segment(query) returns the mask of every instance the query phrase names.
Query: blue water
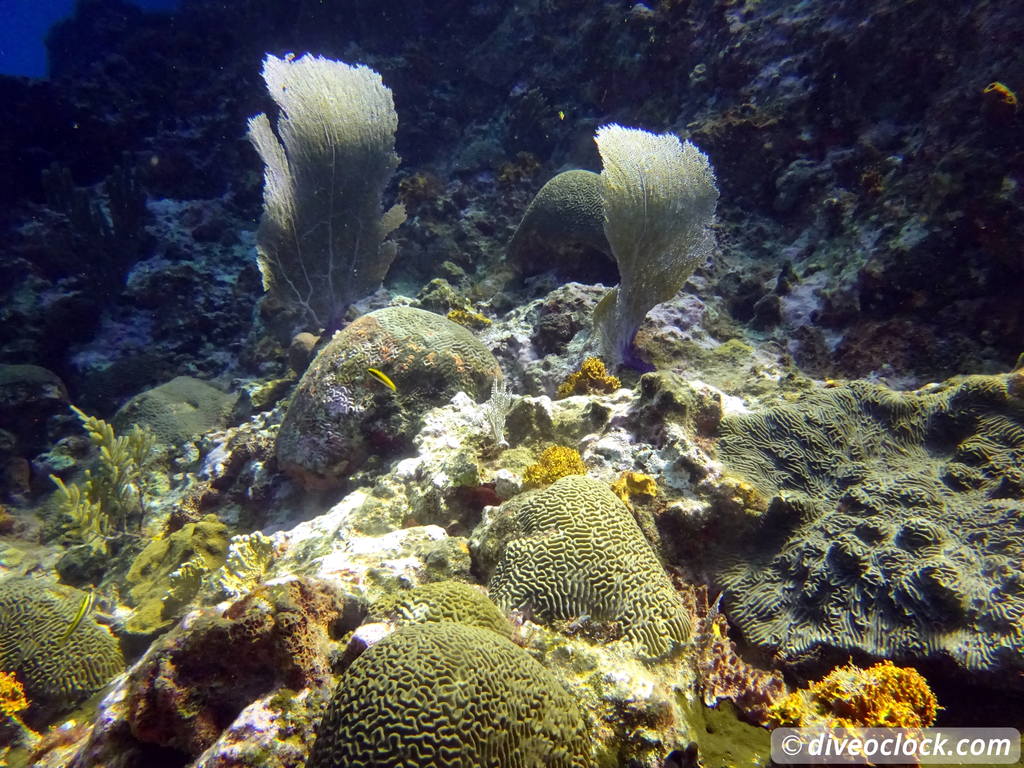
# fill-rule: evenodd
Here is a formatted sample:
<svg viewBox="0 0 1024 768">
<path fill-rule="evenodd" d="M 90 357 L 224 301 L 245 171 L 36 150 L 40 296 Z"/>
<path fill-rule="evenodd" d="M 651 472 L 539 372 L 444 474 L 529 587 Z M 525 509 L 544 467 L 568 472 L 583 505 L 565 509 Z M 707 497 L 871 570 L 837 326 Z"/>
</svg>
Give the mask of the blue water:
<svg viewBox="0 0 1024 768">
<path fill-rule="evenodd" d="M 75 4 L 74 0 L 0 0 L 0 18 L 3 22 L 0 26 L 0 74 L 34 77 L 45 77 L 47 73 L 47 59 L 44 41 L 46 34 L 53 25 L 71 15 Z M 171 11 L 178 7 L 180 0 L 128 0 L 134 5 L 150 11 Z"/>
</svg>

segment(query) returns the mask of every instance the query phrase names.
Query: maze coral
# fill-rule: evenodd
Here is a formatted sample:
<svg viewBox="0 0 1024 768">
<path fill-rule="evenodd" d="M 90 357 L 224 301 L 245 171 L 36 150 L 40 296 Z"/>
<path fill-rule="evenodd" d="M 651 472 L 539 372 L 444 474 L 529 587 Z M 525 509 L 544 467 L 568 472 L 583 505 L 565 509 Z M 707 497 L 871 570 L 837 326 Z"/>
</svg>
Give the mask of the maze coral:
<svg viewBox="0 0 1024 768">
<path fill-rule="evenodd" d="M 321 768 L 413 765 L 425 768 L 590 768 L 591 745 L 578 705 L 557 679 L 521 648 L 490 630 L 446 622 L 429 622 L 402 627 L 364 652 L 345 672 L 322 721 L 307 766 Z"/>
</svg>

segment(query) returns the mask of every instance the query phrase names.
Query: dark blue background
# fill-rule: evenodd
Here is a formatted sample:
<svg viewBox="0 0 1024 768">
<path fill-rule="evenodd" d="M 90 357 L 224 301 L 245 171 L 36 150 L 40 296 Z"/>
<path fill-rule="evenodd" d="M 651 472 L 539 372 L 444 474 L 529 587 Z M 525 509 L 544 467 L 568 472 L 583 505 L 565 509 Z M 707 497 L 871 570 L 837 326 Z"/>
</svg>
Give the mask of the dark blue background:
<svg viewBox="0 0 1024 768">
<path fill-rule="evenodd" d="M 46 51 L 44 44 L 45 35 L 53 24 L 71 15 L 76 0 L 0 0 L 0 74 L 44 77 L 47 73 Z M 179 0 L 129 0 L 134 4 L 147 10 L 161 11 L 174 10 L 179 4 Z"/>
</svg>

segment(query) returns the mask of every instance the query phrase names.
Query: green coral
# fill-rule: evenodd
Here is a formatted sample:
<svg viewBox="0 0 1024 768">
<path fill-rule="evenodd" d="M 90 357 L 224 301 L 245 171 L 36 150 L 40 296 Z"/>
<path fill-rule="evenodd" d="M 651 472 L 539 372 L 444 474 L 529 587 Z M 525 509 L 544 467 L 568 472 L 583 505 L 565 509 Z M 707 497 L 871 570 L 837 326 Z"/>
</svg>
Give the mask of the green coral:
<svg viewBox="0 0 1024 768">
<path fill-rule="evenodd" d="M 47 707 L 68 708 L 98 689 L 123 670 L 124 662 L 117 640 L 88 614 L 68 633 L 86 596 L 84 592 L 33 577 L 12 577 L 0 581 L 0 669 L 15 673 L 30 700 Z"/>
<path fill-rule="evenodd" d="M 361 654 L 343 674 L 323 719 L 307 764 L 308 768 L 364 768 L 405 765 L 428 768 L 588 768 L 592 765 L 590 740 L 578 704 L 553 675 L 515 644 L 490 630 L 444 622 L 431 622 L 402 627 Z"/>
<path fill-rule="evenodd" d="M 228 545 L 228 528 L 214 516 L 210 514 L 197 522 L 188 524 L 165 537 L 154 539 L 134 559 L 125 579 L 129 600 L 137 608 L 125 624 L 131 632 L 147 633 L 166 625 L 176 611 L 191 601 L 198 591 L 202 576 L 224 564 Z"/>
<path fill-rule="evenodd" d="M 517 497 L 503 504 L 498 515 L 511 522 L 515 532 L 507 543 L 490 582 L 490 594 L 497 604 L 510 609 L 525 609 L 540 620 L 561 620 L 585 617 L 622 622 L 625 638 L 648 658 L 661 657 L 688 640 L 691 619 L 680 598 L 627 507 L 605 483 L 585 476 L 573 475 L 559 479 L 546 489 Z"/>
<path fill-rule="evenodd" d="M 1024 670 L 1024 595 L 1021 566 L 1024 556 L 1024 401 L 1013 390 L 1011 376 L 968 376 L 915 392 L 897 392 L 864 381 L 810 393 L 798 402 L 723 419 L 720 455 L 728 469 L 747 478 L 769 501 L 766 511 L 721 531 L 738 530 L 739 537 L 725 541 L 713 559 L 729 617 L 751 643 L 766 647 L 793 665 L 816 664 L 811 673 L 858 652 L 884 658 L 948 658 L 969 671 Z"/>
<path fill-rule="evenodd" d="M 91 441 L 98 451 L 99 462 L 94 471 L 86 470 L 80 483 L 68 485 L 54 475 L 50 477 L 57 486 L 57 510 L 69 521 L 68 530 L 75 538 L 101 552 L 106 552 L 110 541 L 125 535 L 142 524 L 148 495 L 152 485 L 153 467 L 158 455 L 155 449 L 155 438 L 147 430 L 135 427 L 125 435 L 116 435 L 113 426 L 104 420 L 90 416 L 72 405 L 73 410 L 82 422 Z"/>
<path fill-rule="evenodd" d="M 422 585 L 396 595 L 374 606 L 374 613 L 393 617 L 402 623 L 441 622 L 453 622 L 488 629 L 506 638 L 512 636 L 512 625 L 500 610 L 479 587 L 456 581 L 445 581 Z"/>
</svg>

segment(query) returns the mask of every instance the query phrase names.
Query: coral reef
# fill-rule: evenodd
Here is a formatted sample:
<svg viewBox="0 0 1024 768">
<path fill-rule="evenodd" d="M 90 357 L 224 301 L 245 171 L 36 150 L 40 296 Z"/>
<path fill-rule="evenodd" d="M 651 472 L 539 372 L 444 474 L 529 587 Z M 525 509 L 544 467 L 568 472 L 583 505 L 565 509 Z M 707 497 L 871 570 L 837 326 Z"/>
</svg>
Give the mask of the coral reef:
<svg viewBox="0 0 1024 768">
<path fill-rule="evenodd" d="M 307 765 L 311 768 L 389 764 L 410 760 L 423 768 L 586 768 L 592 765 L 590 741 L 578 705 L 556 679 L 519 647 L 490 630 L 444 622 L 430 622 L 403 627 L 366 650 L 343 674 L 320 726 Z"/>
<path fill-rule="evenodd" d="M 408 448 L 427 408 L 447 401 L 460 389 L 477 398 L 500 372 L 495 358 L 468 330 L 440 316 L 414 308 L 394 307 L 365 314 L 334 336 L 305 373 L 283 421 L 277 442 L 277 455 L 282 468 L 308 487 L 336 486 L 373 456 L 387 458 Z M 393 392 L 368 373 L 369 367 L 383 371 L 397 386 Z"/>
<path fill-rule="evenodd" d="M 89 614 L 74 622 L 86 596 L 84 592 L 32 577 L 10 577 L 0 581 L 0 669 L 17 675 L 34 709 L 50 711 L 66 710 L 100 688 L 124 669 L 124 661 L 116 639 Z"/>
<path fill-rule="evenodd" d="M 1019 564 L 1024 552 L 1024 481 L 1019 458 L 1024 450 L 1024 402 L 1013 389 L 1014 375 L 963 377 L 916 392 L 900 393 L 864 381 L 812 392 L 796 402 L 721 420 L 720 454 L 727 467 L 749 480 L 769 500 L 767 509 L 737 526 L 739 545 L 718 553 L 718 578 L 725 588 L 724 607 L 730 619 L 752 643 L 772 649 L 785 662 L 814 669 L 852 653 L 895 659 L 948 658 L 965 671 L 990 673 L 995 684 L 1016 685 L 1024 665 L 1020 649 L 1024 597 L 1019 586 Z"/>
<path fill-rule="evenodd" d="M 888 728 L 921 728 L 933 725 L 939 708 L 937 700 L 924 678 L 914 668 L 900 668 L 888 660 L 865 669 L 851 664 L 835 669 L 822 679 L 775 702 L 767 714 L 772 725 L 799 727 L 822 726 L 833 728 L 881 727 Z"/>
<path fill-rule="evenodd" d="M 628 509 L 605 483 L 585 476 L 573 475 L 558 480 L 545 489 L 515 497 L 498 508 L 490 530 L 474 531 L 473 543 L 476 553 L 495 547 L 487 538 L 510 536 L 497 550 L 500 554 L 489 583 L 491 598 L 507 609 L 521 609 L 540 620 L 573 620 L 585 615 L 599 621 L 620 622 L 623 636 L 644 657 L 662 657 L 680 647 L 689 637 L 691 617 Z"/>
</svg>

